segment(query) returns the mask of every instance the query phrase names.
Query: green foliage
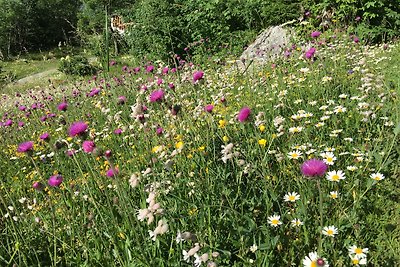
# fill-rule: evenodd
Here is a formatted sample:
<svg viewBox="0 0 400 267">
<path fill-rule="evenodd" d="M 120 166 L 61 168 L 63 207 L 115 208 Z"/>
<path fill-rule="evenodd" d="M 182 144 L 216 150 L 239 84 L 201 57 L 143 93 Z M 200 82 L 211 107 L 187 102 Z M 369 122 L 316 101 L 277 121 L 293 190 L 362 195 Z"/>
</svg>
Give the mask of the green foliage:
<svg viewBox="0 0 400 267">
<path fill-rule="evenodd" d="M 34 50 L 47 49 L 55 46 L 60 42 L 69 42 L 74 35 L 75 26 L 77 21 L 77 13 L 80 6 L 80 0 L 41 0 L 37 1 L 27 0 L 17 0 L 13 1 L 5 0 L 1 0 L 0 3 L 1 8 L 0 13 L 0 57 L 7 58 L 14 54 Z"/>
<path fill-rule="evenodd" d="M 80 55 L 76 55 L 74 56 L 68 56 L 64 58 L 61 58 L 61 59 L 58 70 L 68 75 L 86 76 L 89 75 L 96 73 L 97 69 L 95 66 L 91 65 L 86 57 Z"/>
<path fill-rule="evenodd" d="M 322 15 L 327 11 L 331 11 L 333 16 L 330 18 L 337 20 L 348 28 L 349 31 L 356 34 L 367 42 L 375 42 L 391 40 L 396 37 L 400 36 L 400 0 L 363 0 L 359 1 L 355 0 L 340 0 L 330 1 L 326 0 L 322 1 L 314 0 L 309 1 L 305 1 L 307 6 L 315 15 L 319 15 L 320 21 L 324 19 Z"/>
</svg>

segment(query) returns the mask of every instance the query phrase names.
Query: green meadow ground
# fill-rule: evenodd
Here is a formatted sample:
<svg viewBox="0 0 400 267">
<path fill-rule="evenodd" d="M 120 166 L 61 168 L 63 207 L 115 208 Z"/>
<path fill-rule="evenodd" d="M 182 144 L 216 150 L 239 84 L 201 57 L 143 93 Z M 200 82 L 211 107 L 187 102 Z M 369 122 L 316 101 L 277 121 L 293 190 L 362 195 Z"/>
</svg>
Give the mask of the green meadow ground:
<svg viewBox="0 0 400 267">
<path fill-rule="evenodd" d="M 182 62 L 177 66 L 169 66 L 162 62 L 153 62 L 151 72 L 148 64 L 123 66 L 118 59 L 111 68 L 113 75 L 102 74 L 51 88 L 36 88 L 16 96 L 12 91 L 2 94 L 0 165 L 2 176 L 0 187 L 0 266 L 303 266 L 396 266 L 400 263 L 399 186 L 400 78 L 399 74 L 400 48 L 399 43 L 366 47 L 343 36 L 316 47 L 314 59 L 305 59 L 302 49 L 293 49 L 290 56 L 273 64 L 243 73 L 234 66 L 207 65 L 200 66 Z M 328 169 L 318 177 L 308 177 L 301 172 L 301 164 L 312 158 L 324 161 Z M 194 83 L 192 75 L 203 70 L 204 76 Z M 70 129 L 78 121 L 88 128 Z M 32 149 L 25 144 L 25 153 L 21 143 L 32 141 Z M 74 135 L 79 129 L 84 133 Z"/>
</svg>

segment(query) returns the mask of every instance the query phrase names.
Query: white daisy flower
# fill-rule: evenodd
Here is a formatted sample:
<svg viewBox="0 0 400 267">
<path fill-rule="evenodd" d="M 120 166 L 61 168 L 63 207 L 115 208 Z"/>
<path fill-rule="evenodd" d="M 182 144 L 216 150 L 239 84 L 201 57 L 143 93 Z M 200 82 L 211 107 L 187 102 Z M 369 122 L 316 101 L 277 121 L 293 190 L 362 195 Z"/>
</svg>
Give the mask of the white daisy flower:
<svg viewBox="0 0 400 267">
<path fill-rule="evenodd" d="M 298 219 L 296 218 L 296 219 L 291 220 L 291 225 L 294 227 L 299 227 L 304 224 L 303 223 L 300 219 Z"/>
<path fill-rule="evenodd" d="M 298 150 L 294 151 L 292 151 L 287 154 L 290 159 L 297 159 L 301 158 L 302 154 L 302 152 Z"/>
<path fill-rule="evenodd" d="M 295 201 L 300 199 L 300 195 L 296 192 L 292 192 L 290 193 L 291 192 L 287 193 L 284 197 L 284 201 L 287 202 L 295 202 Z"/>
<path fill-rule="evenodd" d="M 368 253 L 369 249 L 367 248 L 361 248 L 355 245 L 352 245 L 348 250 L 350 255 L 354 255 L 358 257 L 359 258 L 364 258 L 368 255 L 365 255 Z"/>
<path fill-rule="evenodd" d="M 334 226 L 327 226 L 322 229 L 322 234 L 326 235 L 327 236 L 333 237 L 338 233 L 338 229 Z"/>
<path fill-rule="evenodd" d="M 329 267 L 329 265 L 326 259 L 325 258 L 321 258 L 317 253 L 318 252 L 311 252 L 303 259 L 302 264 L 303 262 L 303 267 Z"/>
<path fill-rule="evenodd" d="M 272 215 L 274 216 L 269 216 L 268 218 L 268 222 L 271 226 L 276 227 L 277 227 L 283 223 L 280 220 L 280 216 L 278 215 Z"/>
<path fill-rule="evenodd" d="M 371 177 L 373 180 L 380 181 L 384 179 L 385 178 L 383 174 L 379 173 L 374 173 L 370 175 L 370 179 Z"/>
<path fill-rule="evenodd" d="M 339 181 L 344 179 L 346 178 L 344 173 L 342 172 L 344 171 L 339 170 L 337 171 L 332 171 L 328 172 L 326 177 L 327 179 L 328 180 L 334 182 L 339 182 Z"/>
</svg>

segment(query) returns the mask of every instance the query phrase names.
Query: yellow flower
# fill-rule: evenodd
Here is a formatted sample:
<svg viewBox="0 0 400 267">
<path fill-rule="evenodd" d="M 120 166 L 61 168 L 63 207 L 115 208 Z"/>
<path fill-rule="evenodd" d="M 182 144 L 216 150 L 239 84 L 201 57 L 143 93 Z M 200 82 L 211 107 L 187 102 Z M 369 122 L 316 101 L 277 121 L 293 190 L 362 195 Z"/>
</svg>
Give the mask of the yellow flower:
<svg viewBox="0 0 400 267">
<path fill-rule="evenodd" d="M 265 139 L 260 139 L 259 141 L 258 139 L 258 144 L 261 146 L 265 147 L 267 142 Z"/>
<path fill-rule="evenodd" d="M 118 235 L 121 239 L 125 239 L 125 237 L 124 233 L 120 232 Z"/>
<path fill-rule="evenodd" d="M 174 139 L 177 141 L 182 141 L 183 140 L 183 136 L 180 134 L 178 134 Z"/>
<path fill-rule="evenodd" d="M 228 123 L 224 120 L 219 120 L 219 128 L 224 128 L 226 125 Z"/>
<path fill-rule="evenodd" d="M 182 149 L 184 144 L 182 141 L 179 141 L 179 142 L 175 144 L 175 148 L 178 149 Z"/>
<path fill-rule="evenodd" d="M 259 128 L 260 131 L 263 132 L 264 132 L 266 127 L 264 125 L 260 125 Z"/>
<path fill-rule="evenodd" d="M 223 140 L 224 142 L 228 142 L 230 140 L 229 137 L 225 136 L 223 136 Z"/>
</svg>

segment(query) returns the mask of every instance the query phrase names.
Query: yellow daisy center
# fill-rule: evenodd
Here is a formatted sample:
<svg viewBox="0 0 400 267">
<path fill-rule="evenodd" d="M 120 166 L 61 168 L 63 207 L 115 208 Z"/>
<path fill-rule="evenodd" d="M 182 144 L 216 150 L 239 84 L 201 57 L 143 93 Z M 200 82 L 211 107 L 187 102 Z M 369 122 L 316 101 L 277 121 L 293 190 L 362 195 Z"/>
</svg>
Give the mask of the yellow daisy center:
<svg viewBox="0 0 400 267">
<path fill-rule="evenodd" d="M 356 254 L 361 254 L 363 252 L 361 248 L 356 248 L 355 251 Z"/>
<path fill-rule="evenodd" d="M 318 267 L 316 261 L 312 261 L 311 263 L 311 267 Z"/>
<path fill-rule="evenodd" d="M 338 181 L 340 178 L 340 176 L 336 174 L 332 176 L 332 180 L 334 181 Z"/>
<path fill-rule="evenodd" d="M 328 229 L 327 232 L 328 235 L 333 235 L 334 233 L 334 231 L 330 229 Z"/>
<path fill-rule="evenodd" d="M 279 221 L 280 220 L 274 219 L 270 222 L 274 225 L 278 225 Z"/>
<path fill-rule="evenodd" d="M 291 201 L 295 201 L 295 196 L 291 195 L 290 197 L 289 195 L 289 200 Z"/>
<path fill-rule="evenodd" d="M 355 258 L 355 259 L 352 260 L 352 263 L 355 265 L 359 264 L 359 260 Z"/>
</svg>

